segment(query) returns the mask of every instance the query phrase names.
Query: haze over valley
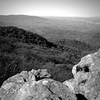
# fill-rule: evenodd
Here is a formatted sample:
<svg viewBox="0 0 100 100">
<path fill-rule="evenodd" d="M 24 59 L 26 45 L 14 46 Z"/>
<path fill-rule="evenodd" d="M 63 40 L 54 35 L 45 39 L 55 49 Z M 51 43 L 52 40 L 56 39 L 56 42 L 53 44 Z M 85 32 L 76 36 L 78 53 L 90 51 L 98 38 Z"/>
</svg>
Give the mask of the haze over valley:
<svg viewBox="0 0 100 100">
<path fill-rule="evenodd" d="M 100 0 L 0 0 L 0 87 L 0 100 L 43 100 L 41 96 L 45 96 L 46 100 L 89 100 L 85 98 L 94 96 L 94 98 L 98 95 L 97 90 L 100 91 L 99 87 L 99 83 L 100 76 L 98 71 L 100 63 L 100 51 L 96 52 L 100 47 L 100 10 L 99 12 L 100 6 Z M 22 88 L 17 87 L 19 92 L 14 93 L 19 93 L 16 98 L 12 99 L 15 95 L 9 93 L 15 90 L 9 88 L 10 87 L 9 83 L 5 85 L 7 82 L 11 81 L 11 78 L 14 82 L 14 86 L 19 86 Z M 95 93 L 90 91 L 90 96 L 87 92 L 88 86 L 92 87 L 91 89 L 97 91 Z M 33 97 L 30 96 L 29 99 L 26 98 L 29 92 L 30 88 Z M 79 87 L 74 91 L 74 85 Z M 4 92 L 4 88 L 8 88 L 7 92 Z M 74 99 L 70 99 L 72 92 Z M 28 79 L 23 76 L 27 73 Z M 98 85 L 95 83 L 90 81 L 97 81 Z M 36 99 L 38 95 L 40 99 Z M 50 99 L 47 99 L 47 96 L 49 96 Z M 91 96 L 92 92 L 95 94 Z M 47 80 L 53 80 L 51 81 L 45 81 Z M 33 96 L 34 93 L 37 96 Z M 98 100 L 100 99 L 92 99 L 94 100 Z M 92 75 L 93 73 L 93 80 L 91 74 Z M 88 75 L 91 76 L 90 79 Z M 81 84 L 79 83 L 81 79 Z M 95 71 L 95 67 L 97 68 Z M 18 83 L 16 82 L 18 79 Z M 63 90 L 62 85 L 64 88 Z M 80 92 L 78 91 L 83 90 Z M 57 94 L 62 93 L 59 95 Z M 83 94 L 86 93 L 86 95 Z M 46 93 L 45 91 L 46 88 Z"/>
<path fill-rule="evenodd" d="M 71 17 L 38 17 L 34 16 L 18 15 L 10 15 L 8 16 L 0 16 L 0 25 L 5 26 L 14 26 L 25 29 L 30 31 L 41 35 L 47 39 L 49 39 L 51 41 L 59 40 L 64 39 L 69 39 L 73 40 L 73 39 L 86 42 L 93 45 L 92 41 L 96 43 L 96 45 L 100 46 L 99 45 L 99 41 L 100 42 L 99 38 L 100 28 L 100 19 L 99 17 L 85 18 L 81 18 L 75 17 L 77 18 Z"/>
<path fill-rule="evenodd" d="M 70 72 L 70 70 L 74 64 L 76 64 L 80 59 L 80 58 L 89 53 L 95 52 L 100 46 L 100 26 L 99 21 L 100 23 L 100 18 L 82 18 L 62 17 L 43 17 L 20 15 L 11 15 L 7 16 L 1 15 L 0 18 L 0 56 L 1 62 L 0 60 L 1 66 L 1 70 L 4 70 L 1 74 L 1 80 L 4 80 L 20 71 L 25 70 L 35 69 L 42 68 L 47 68 L 50 72 L 52 74 L 53 78 L 57 80 L 62 81 L 68 78 L 72 77 L 72 75 Z M 67 77 L 63 77 L 63 74 L 67 75 Z M 55 70 L 53 71 L 52 67 L 53 69 L 55 65 Z M 65 70 L 65 68 L 68 68 L 68 71 Z M 18 58 L 19 59 L 21 60 L 19 62 Z M 2 69 L 3 67 L 4 65 L 4 69 Z M 61 72 L 62 69 L 62 74 Z"/>
</svg>

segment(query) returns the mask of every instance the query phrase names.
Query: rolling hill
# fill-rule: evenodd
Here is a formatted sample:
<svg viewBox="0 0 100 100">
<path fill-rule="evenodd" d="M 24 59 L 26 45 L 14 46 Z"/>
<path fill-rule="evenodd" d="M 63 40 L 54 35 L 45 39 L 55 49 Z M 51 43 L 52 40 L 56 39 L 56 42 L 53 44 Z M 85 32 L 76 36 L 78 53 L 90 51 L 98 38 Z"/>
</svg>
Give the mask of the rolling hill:
<svg viewBox="0 0 100 100">
<path fill-rule="evenodd" d="M 72 66 L 76 64 L 80 59 L 83 56 L 87 54 L 95 51 L 97 49 L 93 48 L 91 50 L 91 47 L 82 42 L 79 42 L 80 45 L 78 45 L 77 44 L 77 40 L 76 43 L 73 45 L 66 45 L 58 43 L 59 44 L 55 43 L 49 41 L 43 37 L 35 33 L 29 31 L 23 30 L 25 29 L 18 28 L 14 26 L 7 26 L 3 27 L 0 27 L 0 85 L 1 85 L 3 81 L 12 76 L 24 70 L 38 69 L 45 68 L 50 72 L 53 77 L 53 79 L 60 81 L 63 81 L 67 79 L 72 78 L 72 74 L 71 72 Z M 81 45 L 81 48 L 86 48 L 88 49 L 80 49 L 80 47 Z"/>
<path fill-rule="evenodd" d="M 0 25 L 3 26 L 15 26 L 28 30 L 32 32 L 37 33 L 40 35 L 41 35 L 47 39 L 51 41 L 66 39 L 82 41 L 94 46 L 96 46 L 96 45 L 100 47 L 100 43 L 99 38 L 97 40 L 97 38 L 100 33 L 100 18 L 94 18 L 96 17 L 92 18 L 69 18 L 63 17 L 65 18 L 49 17 L 38 17 L 34 16 L 18 15 L 14 15 L 2 16 L 1 14 L 0 19 Z M 94 40 L 93 41 L 93 42 L 90 41 Z"/>
</svg>

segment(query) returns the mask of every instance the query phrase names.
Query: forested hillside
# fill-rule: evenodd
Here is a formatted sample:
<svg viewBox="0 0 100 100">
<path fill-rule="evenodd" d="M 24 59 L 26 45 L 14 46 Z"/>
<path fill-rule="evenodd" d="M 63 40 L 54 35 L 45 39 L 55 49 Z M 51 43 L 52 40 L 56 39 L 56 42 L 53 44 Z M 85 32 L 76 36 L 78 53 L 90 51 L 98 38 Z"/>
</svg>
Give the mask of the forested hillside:
<svg viewBox="0 0 100 100">
<path fill-rule="evenodd" d="M 68 42 L 66 42 L 66 45 L 63 45 L 55 43 L 50 42 L 41 36 L 31 32 L 15 27 L 11 26 L 6 26 L 8 27 L 0 27 L 0 81 L 1 79 L 0 83 L 1 85 L 3 81 L 9 77 L 10 77 L 15 74 L 24 70 L 39 69 L 44 68 L 48 69 L 49 73 L 53 76 L 53 79 L 61 81 L 63 81 L 72 77 L 72 73 L 71 72 L 72 66 L 78 62 L 82 56 L 95 51 L 97 49 L 93 48 L 91 50 L 91 47 L 79 42 L 79 46 L 81 47 L 76 47 L 77 43 L 77 41 L 76 44 L 72 44 L 75 43 L 75 42 L 69 42 L 72 43 L 67 45 Z M 84 49 L 83 51 L 81 48 L 87 48 L 86 50 Z M 82 44 L 82 47 L 81 46 Z"/>
<path fill-rule="evenodd" d="M 43 36 L 45 38 L 49 40 L 50 41 L 60 40 L 65 39 L 76 40 L 87 43 L 90 45 L 96 46 L 100 47 L 100 40 L 99 35 L 100 37 L 100 19 L 99 17 L 87 18 L 82 18 L 78 17 L 80 18 L 74 17 L 39 17 L 35 16 L 21 15 L 7 15 L 9 16 L 0 15 L 0 25 L 3 26 L 14 26 L 22 28 L 26 30 L 28 30 L 34 33 L 36 33 Z"/>
</svg>

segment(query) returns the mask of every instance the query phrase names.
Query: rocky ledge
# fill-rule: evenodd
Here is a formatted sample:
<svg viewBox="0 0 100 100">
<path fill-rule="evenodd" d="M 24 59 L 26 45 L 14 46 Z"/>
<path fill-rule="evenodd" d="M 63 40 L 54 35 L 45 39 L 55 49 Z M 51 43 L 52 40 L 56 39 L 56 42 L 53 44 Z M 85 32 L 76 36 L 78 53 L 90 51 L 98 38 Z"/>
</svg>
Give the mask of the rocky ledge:
<svg viewBox="0 0 100 100">
<path fill-rule="evenodd" d="M 70 89 L 61 83 L 53 80 L 49 78 L 50 76 L 50 74 L 46 72 L 48 71 L 45 69 L 33 70 L 33 68 L 30 72 L 24 71 L 12 77 L 5 81 L 1 87 L 0 92 L 0 94 L 1 100 L 76 100 L 76 98 L 74 94 L 70 91 Z"/>
<path fill-rule="evenodd" d="M 54 80 L 50 78 L 51 76 L 47 71 L 46 69 L 42 69 L 36 70 L 32 69 L 31 71 L 23 71 L 14 76 L 11 77 L 5 81 L 2 85 L 0 89 L 0 99 L 3 100 L 100 100 L 100 49 L 99 51 L 93 54 L 90 54 L 82 58 L 80 62 L 77 65 L 73 66 L 72 72 L 74 77 L 73 79 L 67 80 L 62 83 Z"/>
<path fill-rule="evenodd" d="M 74 77 L 73 79 L 68 80 L 62 83 L 64 84 L 70 88 L 70 89 L 73 93 L 78 95 L 79 94 L 83 95 L 87 100 L 100 100 L 100 49 L 98 52 L 91 54 L 88 55 L 82 58 L 81 60 L 77 65 L 73 66 L 72 72 Z"/>
</svg>

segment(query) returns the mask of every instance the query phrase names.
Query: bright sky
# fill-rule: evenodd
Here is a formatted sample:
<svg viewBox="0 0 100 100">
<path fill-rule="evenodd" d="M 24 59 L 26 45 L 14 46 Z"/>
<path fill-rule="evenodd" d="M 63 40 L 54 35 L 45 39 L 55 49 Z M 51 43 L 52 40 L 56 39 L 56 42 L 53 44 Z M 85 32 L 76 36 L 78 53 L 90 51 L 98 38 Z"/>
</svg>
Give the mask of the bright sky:
<svg viewBox="0 0 100 100">
<path fill-rule="evenodd" d="M 93 17 L 95 16 L 99 17 L 100 15 L 100 0 L 0 0 L 0 15 L 4 15 L 7 14 L 5 15 L 12 14 L 10 15 L 17 14 L 31 15 L 40 16 L 62 16 L 67 17 L 65 16 L 78 17 Z"/>
</svg>

